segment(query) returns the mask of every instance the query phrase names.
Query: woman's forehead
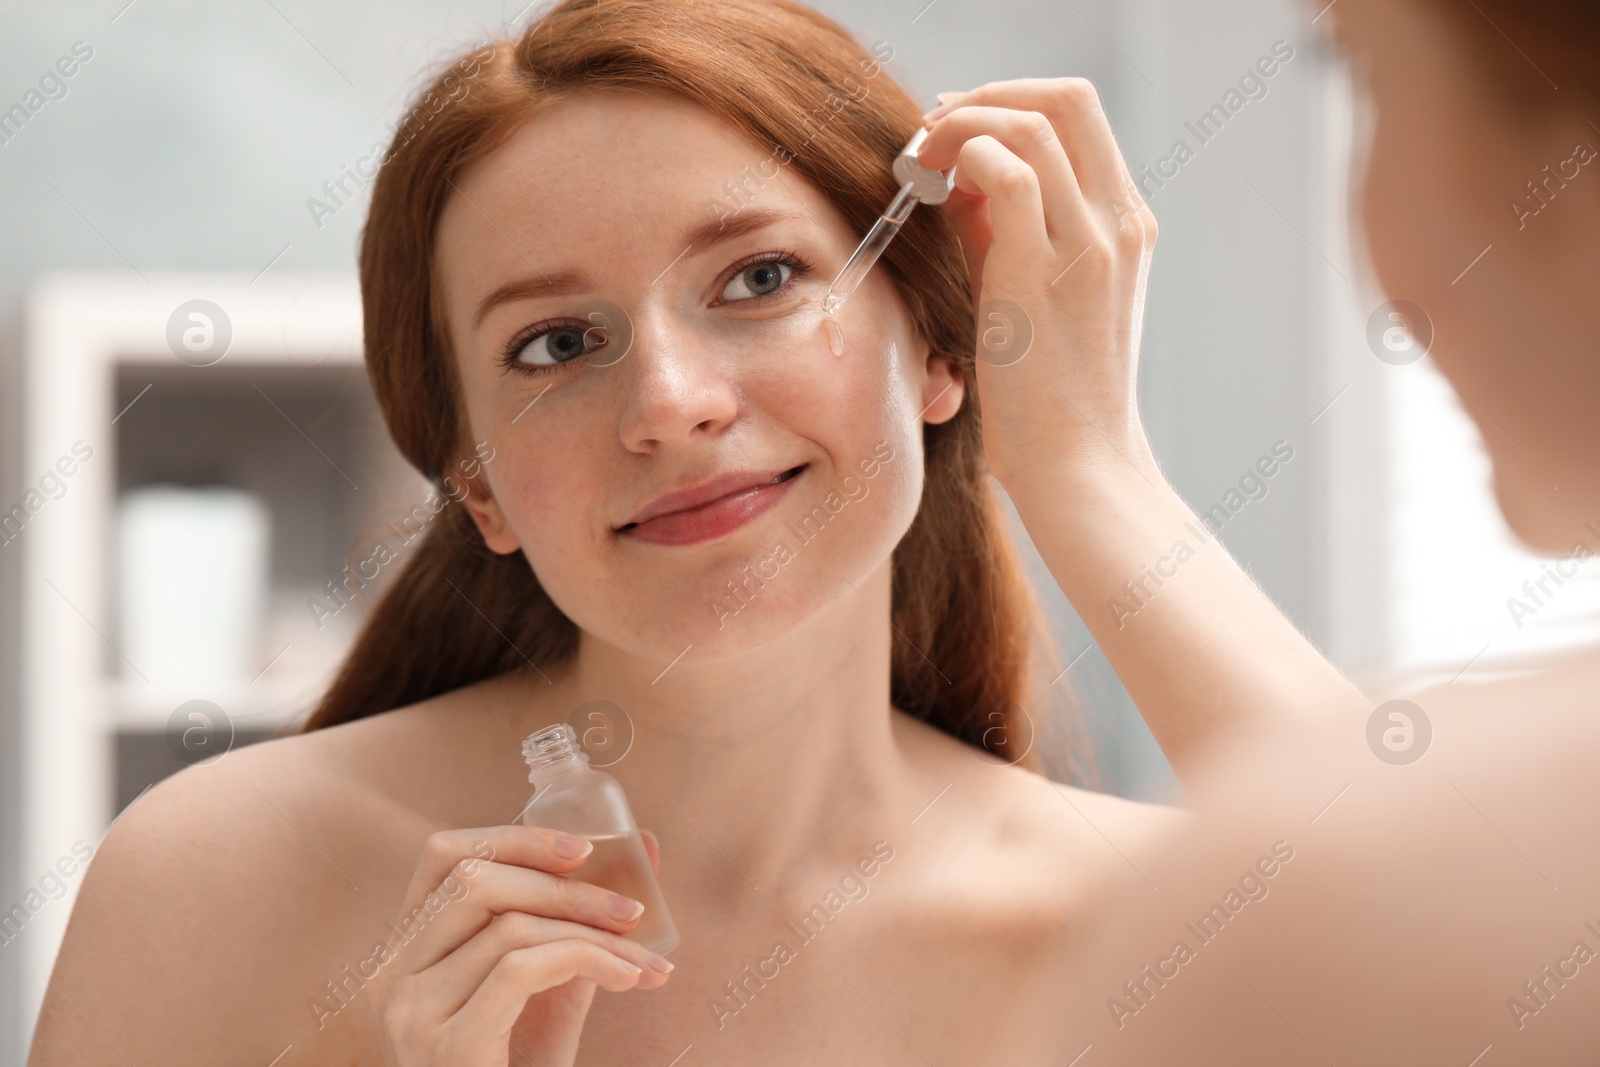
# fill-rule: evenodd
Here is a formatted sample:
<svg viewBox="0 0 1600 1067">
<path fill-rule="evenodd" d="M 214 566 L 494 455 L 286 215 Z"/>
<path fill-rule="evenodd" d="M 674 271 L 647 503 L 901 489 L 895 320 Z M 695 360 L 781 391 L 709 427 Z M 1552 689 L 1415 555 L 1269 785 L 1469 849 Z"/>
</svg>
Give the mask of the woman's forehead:
<svg viewBox="0 0 1600 1067">
<path fill-rule="evenodd" d="M 498 213 L 539 217 L 541 228 L 555 232 L 609 222 L 628 227 L 682 229 L 685 209 L 708 215 L 733 192 L 771 207 L 812 208 L 821 195 L 790 173 L 767 181 L 757 175 L 773 173 L 774 146 L 763 149 L 721 118 L 691 102 L 669 94 L 607 90 L 586 92 L 556 104 L 523 124 L 507 140 L 455 180 L 460 195 L 447 202 L 444 215 L 502 224 Z"/>
<path fill-rule="evenodd" d="M 787 167 L 789 154 L 759 147 L 736 128 L 702 107 L 670 94 L 607 90 L 580 93 L 534 116 L 453 182 L 436 233 L 436 252 L 447 299 L 470 330 L 472 308 L 504 281 L 525 275 L 580 271 L 598 281 L 650 281 L 707 236 L 707 230 L 753 232 L 752 222 L 762 220 L 773 235 L 848 243 L 852 236 L 837 209 L 810 183 Z"/>
</svg>

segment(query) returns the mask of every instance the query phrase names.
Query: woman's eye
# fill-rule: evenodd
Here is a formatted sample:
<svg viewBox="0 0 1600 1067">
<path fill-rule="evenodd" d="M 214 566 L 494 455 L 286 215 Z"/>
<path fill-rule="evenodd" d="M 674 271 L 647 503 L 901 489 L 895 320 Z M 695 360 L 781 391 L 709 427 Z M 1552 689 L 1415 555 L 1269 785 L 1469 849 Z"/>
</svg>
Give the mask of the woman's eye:
<svg viewBox="0 0 1600 1067">
<path fill-rule="evenodd" d="M 773 260 L 752 264 L 737 272 L 724 289 L 722 297 L 728 300 L 750 299 L 770 294 L 782 288 L 795 269 L 787 263 Z"/>
<path fill-rule="evenodd" d="M 591 313 L 592 326 L 575 319 L 546 320 L 528 327 L 511 340 L 497 359 L 502 366 L 533 374 L 554 373 L 614 341 L 621 341 L 626 352 L 628 333 L 608 338 L 614 332 L 611 321 Z M 721 301 L 752 302 L 784 295 L 796 277 L 806 277 L 814 268 L 795 252 L 780 252 L 747 264 L 736 271 L 723 290 Z"/>
<path fill-rule="evenodd" d="M 597 327 L 582 327 L 574 325 L 562 325 L 517 339 L 507 353 L 507 363 L 515 363 L 526 368 L 552 368 L 593 352 L 605 344 L 604 331 Z"/>
</svg>

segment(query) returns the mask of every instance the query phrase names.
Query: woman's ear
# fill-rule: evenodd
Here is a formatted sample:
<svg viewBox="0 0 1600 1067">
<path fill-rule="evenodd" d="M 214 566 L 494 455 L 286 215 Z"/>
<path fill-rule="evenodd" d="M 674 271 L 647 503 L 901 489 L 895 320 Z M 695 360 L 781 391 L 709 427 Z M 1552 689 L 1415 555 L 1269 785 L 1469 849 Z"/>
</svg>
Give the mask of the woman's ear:
<svg viewBox="0 0 1600 1067">
<path fill-rule="evenodd" d="M 925 356 L 922 400 L 922 419 L 929 424 L 941 424 L 954 417 L 961 407 L 965 390 L 964 378 L 956 367 L 949 359 L 930 351 Z"/>
<path fill-rule="evenodd" d="M 466 495 L 461 498 L 461 503 L 468 511 L 489 549 L 498 554 L 507 554 L 518 551 L 521 547 L 498 504 L 488 492 L 480 478 L 462 480 L 467 490 Z"/>
</svg>

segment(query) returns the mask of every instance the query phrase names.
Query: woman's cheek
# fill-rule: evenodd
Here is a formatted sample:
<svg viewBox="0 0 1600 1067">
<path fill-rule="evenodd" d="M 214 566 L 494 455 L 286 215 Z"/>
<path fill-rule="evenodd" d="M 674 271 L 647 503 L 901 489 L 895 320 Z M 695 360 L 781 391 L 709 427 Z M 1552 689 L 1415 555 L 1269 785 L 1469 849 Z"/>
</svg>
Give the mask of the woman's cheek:
<svg viewBox="0 0 1600 1067">
<path fill-rule="evenodd" d="M 496 487 L 502 510 L 516 533 L 525 555 L 541 570 L 560 566 L 585 555 L 584 542 L 590 539 L 594 528 L 605 521 L 604 501 L 593 498 L 598 479 L 583 479 L 580 465 L 552 464 L 531 465 L 524 459 L 522 466 L 502 472 L 501 484 Z"/>
</svg>

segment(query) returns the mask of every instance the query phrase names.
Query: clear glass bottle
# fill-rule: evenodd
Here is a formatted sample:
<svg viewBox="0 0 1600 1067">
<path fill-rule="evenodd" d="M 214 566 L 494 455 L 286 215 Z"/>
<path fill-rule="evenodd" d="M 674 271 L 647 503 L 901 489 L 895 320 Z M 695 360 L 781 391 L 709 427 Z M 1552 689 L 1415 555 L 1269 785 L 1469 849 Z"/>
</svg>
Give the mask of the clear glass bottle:
<svg viewBox="0 0 1600 1067">
<path fill-rule="evenodd" d="M 519 821 L 590 839 L 594 846 L 583 865 L 568 875 L 638 900 L 646 907 L 633 932 L 624 935 L 665 956 L 679 944 L 679 935 L 668 911 L 640 833 L 621 785 L 612 776 L 588 766 L 589 756 L 580 749 L 574 728 L 564 722 L 539 730 L 523 741 L 523 755 L 530 768 L 529 780 L 536 788 Z"/>
</svg>

